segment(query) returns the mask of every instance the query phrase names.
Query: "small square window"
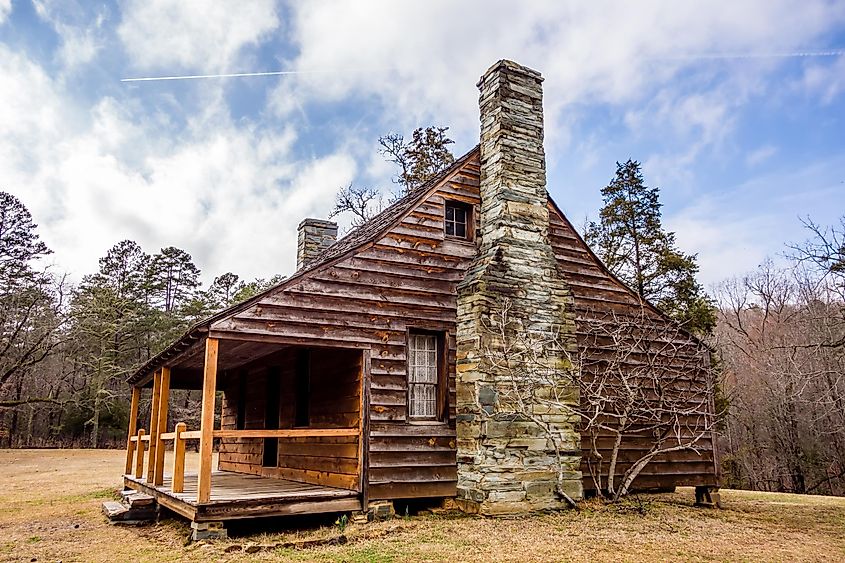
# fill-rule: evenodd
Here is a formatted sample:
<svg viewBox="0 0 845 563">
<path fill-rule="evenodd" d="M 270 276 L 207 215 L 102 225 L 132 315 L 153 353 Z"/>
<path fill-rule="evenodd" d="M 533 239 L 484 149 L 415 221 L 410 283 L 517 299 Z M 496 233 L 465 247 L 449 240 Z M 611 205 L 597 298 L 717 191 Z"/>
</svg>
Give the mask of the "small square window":
<svg viewBox="0 0 845 563">
<path fill-rule="evenodd" d="M 471 217 L 471 207 L 465 204 L 447 201 L 445 205 L 445 235 L 452 236 L 457 238 L 470 239 Z"/>
</svg>

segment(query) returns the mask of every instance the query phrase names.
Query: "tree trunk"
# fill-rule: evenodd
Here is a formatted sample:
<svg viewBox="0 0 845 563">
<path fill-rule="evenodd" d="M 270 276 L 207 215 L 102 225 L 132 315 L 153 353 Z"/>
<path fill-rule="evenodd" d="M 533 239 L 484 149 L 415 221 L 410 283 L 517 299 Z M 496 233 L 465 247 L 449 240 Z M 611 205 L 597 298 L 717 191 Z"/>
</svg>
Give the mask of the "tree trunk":
<svg viewBox="0 0 845 563">
<path fill-rule="evenodd" d="M 89 445 L 93 448 L 98 448 L 99 432 L 100 399 L 99 389 L 97 390 L 95 395 L 92 419 L 91 444 Z"/>
<path fill-rule="evenodd" d="M 8 443 L 11 449 L 15 443 L 20 443 L 20 440 L 14 440 L 18 433 L 19 411 L 20 406 L 16 406 L 12 409 L 11 424 L 10 422 Z M 23 376 L 19 374 L 15 389 L 15 400 L 19 402 L 22 398 L 23 380 Z"/>
</svg>

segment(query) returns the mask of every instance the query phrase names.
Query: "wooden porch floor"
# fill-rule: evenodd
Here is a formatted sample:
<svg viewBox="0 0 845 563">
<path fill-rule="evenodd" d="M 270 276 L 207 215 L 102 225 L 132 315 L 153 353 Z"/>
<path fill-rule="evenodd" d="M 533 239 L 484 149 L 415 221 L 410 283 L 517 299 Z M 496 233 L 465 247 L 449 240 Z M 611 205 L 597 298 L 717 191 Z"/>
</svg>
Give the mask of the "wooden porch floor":
<svg viewBox="0 0 845 563">
<path fill-rule="evenodd" d="M 165 474 L 162 485 L 154 487 L 143 478 L 138 479 L 131 475 L 124 475 L 124 486 L 153 495 L 159 504 L 194 521 L 222 520 L 263 516 L 273 516 L 335 512 L 361 509 L 359 494 L 355 491 L 288 480 L 251 475 L 227 471 L 213 471 L 210 502 L 197 505 L 197 473 L 186 473 L 184 477 L 184 493 L 173 493 L 170 489 L 172 476 Z"/>
</svg>

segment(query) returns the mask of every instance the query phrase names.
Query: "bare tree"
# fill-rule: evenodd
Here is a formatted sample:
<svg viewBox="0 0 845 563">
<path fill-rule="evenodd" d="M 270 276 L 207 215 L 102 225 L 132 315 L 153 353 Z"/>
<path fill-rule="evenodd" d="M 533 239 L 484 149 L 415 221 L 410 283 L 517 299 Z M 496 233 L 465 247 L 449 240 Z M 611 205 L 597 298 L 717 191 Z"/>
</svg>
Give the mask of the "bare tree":
<svg viewBox="0 0 845 563">
<path fill-rule="evenodd" d="M 588 466 L 597 491 L 605 491 L 614 501 L 627 494 L 639 474 L 656 458 L 683 451 L 702 453 L 711 447 L 717 417 L 714 404 L 716 376 L 710 364 L 710 350 L 691 339 L 679 324 L 664 321 L 642 306 L 635 315 L 624 315 L 613 312 L 592 315 L 581 320 L 583 332 L 587 335 L 579 345 L 579 376 L 581 428 L 591 444 Z M 645 438 L 651 446 L 626 464 L 617 485 L 621 452 L 626 441 Z M 598 446 L 599 437 L 610 434 L 613 438 L 609 459 L 605 460 Z M 605 461 L 608 465 L 604 484 L 602 480 Z"/>
<path fill-rule="evenodd" d="M 346 187 L 340 189 L 336 195 L 336 201 L 335 206 L 329 214 L 329 218 L 333 218 L 343 213 L 350 213 L 352 218 L 351 223 L 353 227 L 357 227 L 363 224 L 376 214 L 383 210 L 385 205 L 384 196 L 379 190 L 373 188 L 361 187 L 356 187 L 351 184 Z"/>
<path fill-rule="evenodd" d="M 448 147 L 453 141 L 446 136 L 449 127 L 428 126 L 415 129 L 410 140 L 406 140 L 400 133 L 390 133 L 379 138 L 380 154 L 399 168 L 399 172 L 394 180 L 400 187 L 403 194 L 416 187 L 421 185 L 454 162 L 454 157 Z"/>
<path fill-rule="evenodd" d="M 663 321 L 644 309 L 637 315 L 598 314 L 581 320 L 583 332 L 587 334 L 574 354 L 557 327 L 544 332 L 527 330 L 512 314 L 510 300 L 503 300 L 488 328 L 495 344 L 484 349 L 484 359 L 505 376 L 507 384 L 498 390 L 500 406 L 517 417 L 534 423 L 553 447 L 558 459 L 558 494 L 562 493 L 563 455 L 573 447 L 549 414 L 579 419 L 581 434 L 591 441 L 588 463 L 596 491 L 616 501 L 629 493 L 636 479 L 654 458 L 681 451 L 701 452 L 708 448 L 716 420 L 713 403 L 714 376 L 707 360 L 709 352 L 694 341 L 674 323 Z M 620 452 L 627 441 L 646 438 L 652 445 L 621 467 Z M 614 436 L 609 459 L 605 460 L 598 445 L 599 437 Z M 566 366 L 548 364 L 549 350 L 560 351 L 568 361 Z"/>
<path fill-rule="evenodd" d="M 720 288 L 721 312 L 716 332 L 717 344 L 724 359 L 725 382 L 731 397 L 731 411 L 726 423 L 725 440 L 727 479 L 730 486 L 764 490 L 842 494 L 845 490 L 845 345 L 845 308 L 834 262 L 824 258 L 823 242 L 820 236 L 806 246 L 793 248 L 803 249 L 791 266 L 779 268 L 768 262 L 749 275 L 726 282 Z"/>
</svg>

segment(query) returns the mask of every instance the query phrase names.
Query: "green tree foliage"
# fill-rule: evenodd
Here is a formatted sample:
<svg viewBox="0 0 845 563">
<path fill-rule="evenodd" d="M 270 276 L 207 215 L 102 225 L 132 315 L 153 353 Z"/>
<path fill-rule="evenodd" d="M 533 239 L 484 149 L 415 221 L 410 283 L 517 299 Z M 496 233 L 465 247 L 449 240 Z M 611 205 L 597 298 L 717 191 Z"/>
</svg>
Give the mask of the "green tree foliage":
<svg viewBox="0 0 845 563">
<path fill-rule="evenodd" d="M 228 307 L 234 303 L 234 298 L 238 290 L 240 283 L 240 277 L 230 271 L 215 278 L 212 283 L 208 292 L 216 306 L 220 309 Z"/>
<path fill-rule="evenodd" d="M 91 414 L 84 424 L 90 429 L 91 447 L 99 446 L 101 425 L 105 416 L 110 419 L 122 403 L 122 384 L 133 368 L 150 355 L 150 333 L 156 322 L 156 313 L 150 306 L 150 284 L 148 278 L 151 259 L 134 241 L 125 240 L 112 247 L 100 261 L 98 273 L 84 277 L 74 297 L 71 307 L 72 323 L 70 329 L 72 348 L 77 370 L 84 372 L 88 391 L 81 396 L 83 404 L 78 406 L 78 411 Z"/>
<path fill-rule="evenodd" d="M 151 258 L 149 267 L 148 278 L 153 302 L 157 305 L 166 313 L 172 313 L 190 301 L 199 285 L 200 270 L 194 265 L 190 254 L 181 249 L 172 246 L 163 249 Z"/>
<path fill-rule="evenodd" d="M 38 364 L 44 361 L 60 341 L 58 330 L 64 319 L 62 308 L 63 284 L 38 267 L 38 261 L 51 253 L 36 232 L 36 226 L 27 208 L 14 195 L 0 191 L 0 391 L 15 379 L 20 382 L 29 375 Z M 19 402 L 25 398 L 18 396 L 12 400 Z"/>
<path fill-rule="evenodd" d="M 35 277 L 39 277 L 34 267 L 35 262 L 51 253 L 44 242 L 40 240 L 30 213 L 26 207 L 14 196 L 5 192 L 0 192 L 0 283 L 7 290 L 14 286 L 31 283 Z"/>
<path fill-rule="evenodd" d="M 238 287 L 233 297 L 233 303 L 239 303 L 245 301 L 274 286 L 282 282 L 286 276 L 279 275 L 275 275 L 269 279 L 257 278 L 250 282 L 241 282 Z"/>
<path fill-rule="evenodd" d="M 209 314 L 212 307 L 205 308 L 199 298 L 203 297 L 198 293 L 200 271 L 193 262 L 191 255 L 184 250 L 170 246 L 162 249 L 151 257 L 146 274 L 146 282 L 149 289 L 149 302 L 154 308 L 155 324 L 154 339 L 150 346 L 156 350 L 160 349 L 187 329 L 192 323 Z"/>
<path fill-rule="evenodd" d="M 715 310 L 712 302 L 696 279 L 698 268 L 696 255 L 683 253 L 677 247 L 674 233 L 665 230 L 662 225 L 658 188 L 650 188 L 645 185 L 639 162 L 630 159 L 624 163 L 618 163 L 615 177 L 602 191 L 604 203 L 599 221 L 588 223 L 585 238 L 610 270 L 643 298 L 652 302 L 693 332 L 702 335 L 711 333 L 716 321 Z"/>
<path fill-rule="evenodd" d="M 380 152 L 385 159 L 395 164 L 400 170 L 393 181 L 400 185 L 402 194 L 424 183 L 454 162 L 454 156 L 447 146 L 455 142 L 447 137 L 448 127 L 429 126 L 425 128 L 418 128 L 413 131 L 410 141 L 406 141 L 402 135 L 397 133 L 391 133 L 379 138 Z"/>
<path fill-rule="evenodd" d="M 152 256 L 148 254 L 135 242 L 127 239 L 112 246 L 99 261 L 98 271 L 85 276 L 73 291 L 68 291 L 62 281 L 54 279 L 41 262 L 51 252 L 40 239 L 29 211 L 12 195 L 0 192 L 0 428 L 9 429 L 8 445 L 69 445 L 104 446 L 125 440 L 128 392 L 125 380 L 136 369 L 194 323 L 280 283 L 282 276 L 246 282 L 231 271 L 216 277 L 206 289 L 200 289 L 199 271 L 188 252 L 175 247 L 167 247 Z M 171 399 L 175 414 L 188 422 L 199 413 L 195 393 L 175 390 Z"/>
</svg>

